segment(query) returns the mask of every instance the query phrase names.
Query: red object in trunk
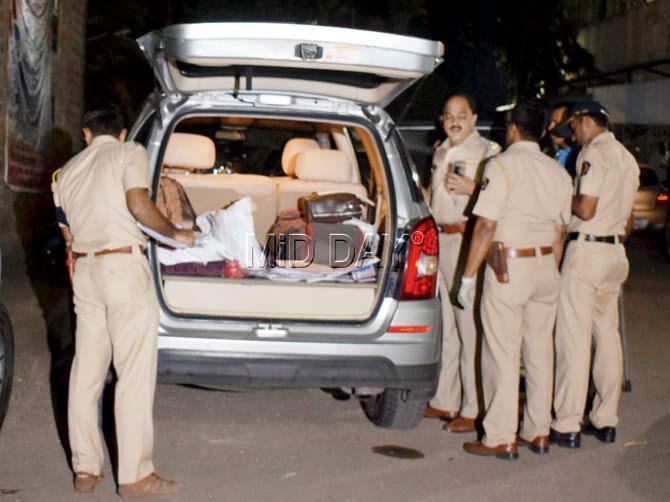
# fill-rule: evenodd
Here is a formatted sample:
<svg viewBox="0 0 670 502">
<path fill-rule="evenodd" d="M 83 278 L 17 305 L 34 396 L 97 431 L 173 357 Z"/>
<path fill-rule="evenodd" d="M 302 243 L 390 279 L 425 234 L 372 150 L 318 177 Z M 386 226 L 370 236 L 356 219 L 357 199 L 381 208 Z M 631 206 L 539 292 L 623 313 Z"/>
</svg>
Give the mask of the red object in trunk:
<svg viewBox="0 0 670 502">
<path fill-rule="evenodd" d="M 231 260 L 226 263 L 223 271 L 224 277 L 229 278 L 238 278 L 238 279 L 247 277 L 247 272 L 242 268 L 237 260 Z"/>
</svg>

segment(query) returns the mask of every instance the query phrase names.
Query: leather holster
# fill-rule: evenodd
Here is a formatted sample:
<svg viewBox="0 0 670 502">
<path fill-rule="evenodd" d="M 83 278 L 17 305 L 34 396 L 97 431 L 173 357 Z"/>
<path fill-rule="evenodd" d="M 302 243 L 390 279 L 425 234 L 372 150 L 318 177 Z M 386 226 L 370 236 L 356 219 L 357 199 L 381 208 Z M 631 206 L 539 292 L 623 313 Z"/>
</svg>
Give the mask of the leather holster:
<svg viewBox="0 0 670 502">
<path fill-rule="evenodd" d="M 509 276 L 507 264 L 507 256 L 506 256 L 504 244 L 496 241 L 492 243 L 486 258 L 487 263 L 491 267 L 495 274 L 499 283 L 509 283 Z"/>
</svg>

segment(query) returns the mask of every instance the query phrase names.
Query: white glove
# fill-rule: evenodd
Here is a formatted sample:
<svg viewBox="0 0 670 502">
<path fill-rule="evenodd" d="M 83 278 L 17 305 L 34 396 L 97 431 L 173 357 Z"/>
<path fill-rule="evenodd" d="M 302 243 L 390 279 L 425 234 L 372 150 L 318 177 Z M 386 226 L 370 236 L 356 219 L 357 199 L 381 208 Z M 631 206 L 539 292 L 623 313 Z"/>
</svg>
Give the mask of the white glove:
<svg viewBox="0 0 670 502">
<path fill-rule="evenodd" d="M 476 284 L 475 277 L 462 277 L 459 291 L 458 296 L 458 300 L 464 309 L 469 309 L 473 308 L 474 304 L 476 288 Z"/>
</svg>

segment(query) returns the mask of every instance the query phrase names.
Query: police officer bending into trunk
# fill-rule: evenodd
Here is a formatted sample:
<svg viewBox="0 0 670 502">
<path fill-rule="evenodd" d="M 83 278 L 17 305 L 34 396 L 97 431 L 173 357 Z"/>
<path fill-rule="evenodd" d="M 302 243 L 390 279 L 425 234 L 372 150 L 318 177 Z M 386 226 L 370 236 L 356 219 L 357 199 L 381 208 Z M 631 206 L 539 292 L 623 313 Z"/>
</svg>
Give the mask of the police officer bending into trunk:
<svg viewBox="0 0 670 502">
<path fill-rule="evenodd" d="M 618 326 L 618 296 L 629 271 L 629 264 L 621 240 L 632 228 L 632 206 L 639 184 L 639 169 L 634 157 L 607 129 L 608 111 L 597 102 L 586 102 L 575 105 L 570 122 L 579 143 L 583 146 L 577 161 L 577 173 L 566 255 L 562 271 L 562 280 L 556 334 L 556 385 L 554 403 L 556 418 L 552 425 L 551 440 L 561 446 L 574 448 L 580 446 L 581 424 L 587 397 L 592 339 L 595 345 L 593 364 L 593 381 L 597 391 L 584 433 L 594 434 L 601 442 L 611 443 L 615 441 L 623 374 L 623 358 Z"/>
<path fill-rule="evenodd" d="M 132 142 L 124 143 L 126 133 L 120 112 L 114 107 L 87 113 L 84 118 L 84 136 L 88 146 L 70 161 L 55 178 L 52 187 L 62 232 L 66 242 L 76 315 L 75 355 L 72 366 L 69 387 L 68 423 L 75 491 L 92 493 L 103 476 L 104 452 L 99 428 L 98 405 L 110 363 L 113 362 L 118 378 L 115 390 L 115 418 L 118 449 L 118 480 L 120 496 L 147 496 L 177 492 L 178 484 L 155 475 L 153 463 L 153 403 L 156 379 L 158 306 L 147 261 L 143 253 L 147 241 L 136 225 L 136 220 L 157 231 L 189 245 L 193 244 L 194 236 L 191 230 L 177 230 L 161 214 L 150 199 L 151 175 L 146 149 Z"/>
<path fill-rule="evenodd" d="M 482 349 L 482 374 L 484 401 L 486 414 L 483 423 L 485 434 L 481 440 L 464 443 L 465 452 L 511 460 L 518 457 L 517 444 L 527 446 L 536 453 L 548 453 L 553 381 L 553 353 L 552 332 L 555 320 L 560 284 L 558 266 L 562 256 L 565 222 L 569 220 L 572 189 L 569 175 L 558 163 L 541 152 L 538 143 L 545 127 L 546 109 L 537 102 L 530 101 L 519 104 L 507 115 L 507 150 L 488 162 L 478 201 L 473 211 L 477 218 L 472 242 L 459 293 L 459 300 L 464 307 L 471 307 L 474 301 L 476 272 L 483 261 L 487 260 L 481 308 L 484 337 Z M 518 438 L 519 373 L 521 355 L 526 369 L 526 402 L 522 429 Z"/>
</svg>

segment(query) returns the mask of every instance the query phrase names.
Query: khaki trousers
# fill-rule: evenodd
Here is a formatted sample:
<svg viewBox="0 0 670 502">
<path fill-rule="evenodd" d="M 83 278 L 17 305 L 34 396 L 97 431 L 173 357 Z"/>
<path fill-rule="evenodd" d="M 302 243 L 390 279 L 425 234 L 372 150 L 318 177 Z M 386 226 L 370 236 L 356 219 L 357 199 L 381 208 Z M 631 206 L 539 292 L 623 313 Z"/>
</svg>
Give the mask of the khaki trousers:
<svg viewBox="0 0 670 502">
<path fill-rule="evenodd" d="M 104 462 L 104 453 L 98 415 L 98 405 L 111 361 L 118 376 L 115 392 L 115 418 L 118 449 L 118 483 L 123 484 L 135 482 L 153 472 L 153 422 L 152 413 L 156 378 L 158 307 L 151 281 L 147 261 L 135 247 L 133 254 L 112 254 L 96 257 L 90 255 L 77 259 L 73 281 L 75 310 L 77 317 L 75 355 L 70 376 L 68 414 L 69 434 L 74 472 L 101 473 Z"/>
<path fill-rule="evenodd" d="M 550 430 L 553 378 L 553 352 L 552 333 L 556 316 L 560 285 L 560 278 L 553 253 L 549 255 L 508 259 L 509 283 L 499 283 L 490 267 L 486 266 L 486 270 L 482 300 L 482 321 L 484 329 L 484 337 L 482 347 L 482 379 L 486 413 L 483 424 L 486 432 L 482 442 L 489 447 L 516 442 L 518 425 L 519 385 L 520 359 L 522 355 L 526 373 L 526 401 L 521 435 L 524 439 L 531 440 L 538 436 L 547 436 Z"/>
<path fill-rule="evenodd" d="M 556 383 L 554 403 L 556 418 L 551 427 L 560 432 L 579 432 L 587 399 L 592 340 L 595 346 L 593 365 L 593 380 L 597 391 L 589 419 L 595 427 L 615 427 L 618 422 L 618 407 L 621 394 L 623 371 L 623 356 L 618 327 L 618 298 L 622 285 L 628 276 L 629 266 L 623 245 L 574 241 L 568 246 L 562 272 L 562 280 L 555 341 L 556 349 Z"/>
<path fill-rule="evenodd" d="M 432 407 L 445 411 L 460 411 L 461 417 L 476 418 L 479 414 L 476 379 L 476 366 L 475 362 L 477 334 L 473 309 L 461 309 L 452 305 L 449 294 L 460 279 L 459 258 L 463 241 L 462 235 L 458 233 L 454 234 L 439 233 L 440 253 L 440 272 L 441 280 L 439 285 L 442 302 L 442 363 L 436 395 L 430 403 Z"/>
</svg>

